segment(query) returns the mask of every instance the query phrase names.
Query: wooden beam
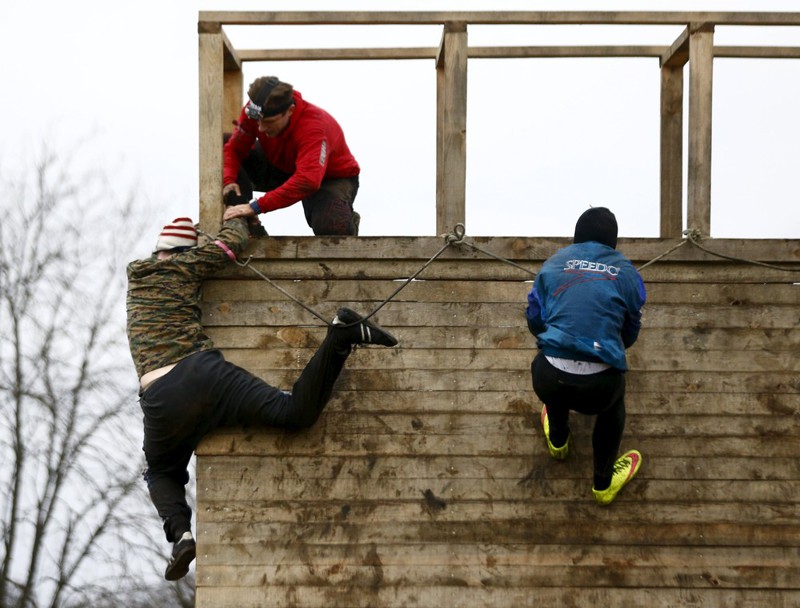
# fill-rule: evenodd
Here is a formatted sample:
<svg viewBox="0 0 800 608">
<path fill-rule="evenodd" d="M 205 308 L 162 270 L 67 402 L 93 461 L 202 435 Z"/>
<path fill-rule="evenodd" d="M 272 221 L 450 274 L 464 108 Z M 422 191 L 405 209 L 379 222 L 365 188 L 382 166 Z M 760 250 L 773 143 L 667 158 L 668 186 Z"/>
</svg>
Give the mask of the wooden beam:
<svg viewBox="0 0 800 608">
<path fill-rule="evenodd" d="M 667 51 L 661 55 L 660 62 L 662 67 L 682 67 L 689 61 L 689 32 L 687 27 L 673 43 Z"/>
<path fill-rule="evenodd" d="M 226 71 L 237 70 L 241 70 L 242 62 L 234 46 L 224 31 L 220 29 L 223 41 L 223 66 Z"/>
<path fill-rule="evenodd" d="M 678 66 L 662 66 L 661 71 L 660 126 L 660 238 L 680 237 L 683 229 L 682 206 L 683 152 L 683 65 Z"/>
<path fill-rule="evenodd" d="M 451 23 L 446 25 L 442 45 L 443 50 L 441 63 L 437 69 L 437 194 L 436 227 L 438 235 L 452 230 L 457 223 L 465 223 L 466 170 L 467 50 L 467 32 L 466 25 L 462 23 Z"/>
<path fill-rule="evenodd" d="M 654 45 L 627 46 L 623 45 L 615 46 L 566 46 L 529 46 L 507 47 L 470 47 L 467 51 L 469 58 L 595 58 L 618 57 L 660 57 L 667 47 Z"/>
<path fill-rule="evenodd" d="M 436 51 L 435 60 L 435 66 L 437 70 L 442 69 L 444 60 L 445 31 L 443 28 L 442 32 L 439 45 Z"/>
<path fill-rule="evenodd" d="M 201 229 L 213 234 L 219 227 L 222 208 L 221 194 L 222 184 L 222 153 L 223 81 L 223 35 L 221 29 L 215 33 L 201 31 L 199 35 L 199 212 Z"/>
<path fill-rule="evenodd" d="M 765 47 L 743 46 L 714 46 L 714 56 L 722 58 L 748 58 L 771 59 L 800 59 L 800 47 Z"/>
<path fill-rule="evenodd" d="M 713 40 L 714 26 L 709 24 L 693 24 L 690 28 L 690 81 L 689 114 L 688 169 L 687 228 L 697 230 L 704 236 L 710 236 L 711 214 L 710 206 L 711 198 L 712 111 L 713 61 Z"/>
<path fill-rule="evenodd" d="M 437 213 L 437 230 L 438 228 L 438 209 L 444 205 L 444 173 L 441 169 L 444 159 L 444 61 L 445 33 L 443 29 L 441 36 L 440 41 L 435 58 L 436 80 L 436 176 L 435 188 Z"/>
<path fill-rule="evenodd" d="M 243 75 L 241 70 L 230 71 L 226 70 L 223 75 L 223 104 L 222 129 L 224 133 L 231 133 L 234 127 L 234 122 L 238 121 L 239 116 L 243 105 Z"/>
<path fill-rule="evenodd" d="M 528 24 L 535 25 L 684 25 L 692 22 L 725 25 L 782 26 L 800 25 L 800 12 L 693 12 L 627 11 L 463 11 L 456 12 L 440 11 L 375 11 L 371 12 L 337 11 L 296 12 L 291 11 L 199 11 L 199 21 L 219 23 L 223 25 L 436 25 L 452 22 L 480 25 Z"/>
<path fill-rule="evenodd" d="M 242 61 L 226 34 L 222 30 L 223 42 L 223 106 L 222 127 L 224 132 L 231 132 L 234 121 L 238 120 L 242 105 L 242 92 L 243 86 Z"/>
<path fill-rule="evenodd" d="M 278 236 L 267 239 L 251 239 L 245 254 L 253 257 L 253 265 L 258 266 L 261 260 L 293 260 L 311 265 L 309 260 L 372 260 L 389 259 L 414 265 L 426 260 L 442 246 L 442 239 L 438 236 L 400 237 L 372 237 L 364 236 L 346 242 L 335 242 L 327 237 L 287 237 Z M 779 262 L 800 265 L 800 242 L 796 239 L 759 239 L 745 238 L 715 239 L 703 240 L 703 246 L 714 252 L 725 256 L 765 262 Z M 467 230 L 466 239 L 500 257 L 519 262 L 525 267 L 533 267 L 536 261 L 542 261 L 571 242 L 571 237 L 539 237 L 522 235 L 509 237 L 473 237 Z M 618 249 L 632 260 L 646 261 L 659 257 L 678 243 L 675 237 L 667 238 L 619 238 Z M 715 258 L 689 243 L 671 253 L 659 263 L 679 261 L 731 263 L 725 260 Z M 453 245 L 440 256 L 441 260 L 460 261 L 470 264 L 486 258 L 486 254 L 466 246 Z M 251 276 L 251 269 L 231 266 L 223 272 L 226 277 Z M 401 270 L 389 270 L 391 278 L 408 276 L 414 273 Z M 528 278 L 520 270 L 508 266 L 522 280 Z"/>
<path fill-rule="evenodd" d="M 328 49 L 283 49 L 241 50 L 237 53 L 243 62 L 254 61 L 309 61 L 332 60 L 396 60 L 435 59 L 438 49 L 433 47 L 406 48 L 398 47 L 396 48 L 350 48 Z"/>
<path fill-rule="evenodd" d="M 468 47 L 467 58 L 487 59 L 492 58 L 555 58 L 658 57 L 663 65 L 685 64 L 688 60 L 688 32 L 686 32 L 685 48 L 658 46 L 529 46 L 507 47 Z M 236 51 L 239 62 L 272 61 L 405 60 L 438 59 L 440 47 L 383 47 L 377 48 L 269 49 L 249 49 Z M 714 57 L 731 58 L 800 59 L 800 47 L 716 46 L 714 50 Z"/>
</svg>

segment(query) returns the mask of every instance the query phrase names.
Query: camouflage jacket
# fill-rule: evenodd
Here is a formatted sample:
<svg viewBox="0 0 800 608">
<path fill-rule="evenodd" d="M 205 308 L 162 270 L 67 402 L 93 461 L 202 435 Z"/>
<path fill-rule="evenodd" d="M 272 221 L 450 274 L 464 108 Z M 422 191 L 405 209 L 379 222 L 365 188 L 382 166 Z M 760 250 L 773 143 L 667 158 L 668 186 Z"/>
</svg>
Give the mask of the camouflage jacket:
<svg viewBox="0 0 800 608">
<path fill-rule="evenodd" d="M 214 348 L 211 339 L 206 335 L 201 321 L 200 292 L 201 282 L 231 262 L 226 252 L 212 240 L 206 244 L 161 260 L 154 255 L 149 258 L 132 262 L 127 267 L 128 286 L 127 299 L 127 333 L 131 354 L 139 377 L 148 372 L 177 362 L 191 354 Z M 224 242 L 237 256 L 244 248 L 248 239 L 248 230 L 243 219 L 227 221 L 215 239 Z"/>
</svg>

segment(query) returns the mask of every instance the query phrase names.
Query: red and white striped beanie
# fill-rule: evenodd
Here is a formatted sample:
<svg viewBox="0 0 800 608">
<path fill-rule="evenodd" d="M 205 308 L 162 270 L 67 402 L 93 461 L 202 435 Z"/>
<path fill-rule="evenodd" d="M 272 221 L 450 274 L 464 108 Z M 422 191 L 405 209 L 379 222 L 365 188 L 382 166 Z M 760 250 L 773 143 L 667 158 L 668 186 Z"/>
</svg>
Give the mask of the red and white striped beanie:
<svg viewBox="0 0 800 608">
<path fill-rule="evenodd" d="M 156 245 L 155 252 L 169 250 L 180 247 L 197 247 L 198 239 L 197 231 L 191 219 L 186 217 L 175 219 L 164 227 L 159 235 Z"/>
</svg>

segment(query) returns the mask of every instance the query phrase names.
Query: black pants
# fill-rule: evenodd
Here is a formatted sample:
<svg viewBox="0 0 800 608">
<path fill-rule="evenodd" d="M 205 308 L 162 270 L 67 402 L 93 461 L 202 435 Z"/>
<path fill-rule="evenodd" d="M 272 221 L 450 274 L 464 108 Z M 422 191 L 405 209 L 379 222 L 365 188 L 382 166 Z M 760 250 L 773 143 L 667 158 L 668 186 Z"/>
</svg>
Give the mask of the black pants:
<svg viewBox="0 0 800 608">
<path fill-rule="evenodd" d="M 567 373 L 555 368 L 540 351 L 532 362 L 531 368 L 533 387 L 537 395 L 547 407 L 551 443 L 556 446 L 563 446 L 570 433 L 568 421 L 570 409 L 583 414 L 596 416 L 592 438 L 594 465 L 594 487 L 599 490 L 607 488 L 610 483 L 625 424 L 625 374 L 613 368 L 592 375 L 579 375 Z"/>
<path fill-rule="evenodd" d="M 184 532 L 191 530 L 191 510 L 186 502 L 184 485 L 189 481 L 187 467 L 194 450 L 205 435 L 216 428 L 230 426 L 265 425 L 288 428 L 304 428 L 314 424 L 331 396 L 334 384 L 350 352 L 349 344 L 338 344 L 330 332 L 302 372 L 290 394 L 268 384 L 242 368 L 228 362 L 218 350 L 196 353 L 182 360 L 169 373 L 153 382 L 140 396 L 140 403 L 144 416 L 144 450 L 148 467 L 144 475 L 154 505 L 163 521 L 167 540 L 174 543 Z"/>
<path fill-rule="evenodd" d="M 318 191 L 302 200 L 306 221 L 316 235 L 358 235 L 358 228 L 353 215 L 353 204 L 359 188 L 359 177 L 355 176 L 350 178 L 324 179 Z M 253 191 L 268 192 L 275 189 L 285 182 L 290 176 L 274 167 L 267 161 L 260 143 L 256 142 L 250 153 L 242 162 L 237 180 L 242 196 L 225 201 L 229 204 L 249 203 L 253 197 Z"/>
</svg>

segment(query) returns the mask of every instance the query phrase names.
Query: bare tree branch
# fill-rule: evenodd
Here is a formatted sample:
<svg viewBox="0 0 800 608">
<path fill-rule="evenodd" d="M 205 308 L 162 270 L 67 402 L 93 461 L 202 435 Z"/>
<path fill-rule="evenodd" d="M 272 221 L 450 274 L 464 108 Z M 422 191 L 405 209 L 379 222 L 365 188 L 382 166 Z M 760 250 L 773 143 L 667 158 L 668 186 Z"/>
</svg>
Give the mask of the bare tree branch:
<svg viewBox="0 0 800 608">
<path fill-rule="evenodd" d="M 0 606 L 15 608 L 94 606 L 123 593 L 129 606 L 154 582 L 131 577 L 127 561 L 137 557 L 145 565 L 152 560 L 151 530 L 159 527 L 139 474 L 143 464 L 135 379 L 124 330 L 125 261 L 147 222 L 147 215 L 133 192 L 119 198 L 103 171 L 79 172 L 74 167 L 75 155 L 61 157 L 45 149 L 29 174 L 12 179 L 0 175 L 0 199 L 3 220 L 0 226 L 0 533 Z"/>
</svg>

